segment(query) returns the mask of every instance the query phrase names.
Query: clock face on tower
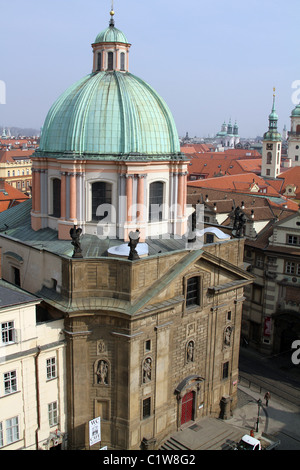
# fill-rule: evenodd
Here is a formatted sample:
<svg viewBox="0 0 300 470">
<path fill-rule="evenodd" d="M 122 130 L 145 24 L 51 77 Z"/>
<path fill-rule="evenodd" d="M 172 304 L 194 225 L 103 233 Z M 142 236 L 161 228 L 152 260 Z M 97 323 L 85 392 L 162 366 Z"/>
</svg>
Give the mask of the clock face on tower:
<svg viewBox="0 0 300 470">
<path fill-rule="evenodd" d="M 273 144 L 268 143 L 266 146 L 267 150 L 273 150 Z"/>
</svg>

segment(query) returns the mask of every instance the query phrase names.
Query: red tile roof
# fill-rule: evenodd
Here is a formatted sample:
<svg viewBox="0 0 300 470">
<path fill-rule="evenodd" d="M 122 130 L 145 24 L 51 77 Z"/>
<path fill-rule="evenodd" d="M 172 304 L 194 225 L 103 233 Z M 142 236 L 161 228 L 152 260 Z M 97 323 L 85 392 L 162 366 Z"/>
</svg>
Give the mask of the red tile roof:
<svg viewBox="0 0 300 470">
<path fill-rule="evenodd" d="M 265 180 L 261 177 L 253 173 L 242 173 L 244 174 L 232 175 L 228 175 L 220 177 L 188 182 L 188 187 L 200 188 L 203 189 L 207 188 L 225 191 L 229 193 L 234 192 L 238 192 L 248 194 L 259 194 L 268 197 L 280 197 L 281 199 L 277 206 L 282 206 L 282 197 L 278 190 L 274 187 L 276 184 L 281 185 L 282 182 L 275 180 Z M 286 206 L 292 210 L 298 210 L 298 203 L 286 198 Z M 259 192 L 253 190 L 255 186 L 259 186 Z M 275 206 L 276 202 L 274 202 Z"/>
<path fill-rule="evenodd" d="M 281 192 L 285 192 L 286 186 L 289 185 L 295 185 L 296 187 L 296 198 L 300 200 L 300 166 L 296 166 L 291 168 L 290 168 L 279 175 L 279 178 L 284 180 L 283 181 Z"/>
<path fill-rule="evenodd" d="M 30 198 L 17 189 L 5 182 L 3 180 L 0 180 L 0 212 L 2 212 L 7 209 L 24 201 Z"/>
<path fill-rule="evenodd" d="M 277 192 L 271 186 L 267 184 L 263 178 L 259 176 L 254 173 L 241 173 L 243 174 L 227 175 L 216 178 L 211 178 L 203 180 L 195 181 L 189 181 L 188 184 L 190 186 L 201 187 L 205 187 L 225 190 L 236 191 L 242 190 L 247 192 L 251 192 L 255 184 L 261 188 L 266 189 L 270 193 L 276 194 Z"/>
<path fill-rule="evenodd" d="M 210 147 L 207 145 L 203 143 L 204 144 L 186 144 L 182 146 L 181 147 L 181 152 L 186 153 L 203 153 L 208 152 L 210 151 Z"/>
<path fill-rule="evenodd" d="M 17 149 L 13 149 L 8 151 L 4 150 L 0 150 L 0 163 L 4 163 L 9 162 L 11 163 L 17 160 L 27 159 L 31 157 L 35 150 L 33 149 L 23 150 Z"/>
</svg>

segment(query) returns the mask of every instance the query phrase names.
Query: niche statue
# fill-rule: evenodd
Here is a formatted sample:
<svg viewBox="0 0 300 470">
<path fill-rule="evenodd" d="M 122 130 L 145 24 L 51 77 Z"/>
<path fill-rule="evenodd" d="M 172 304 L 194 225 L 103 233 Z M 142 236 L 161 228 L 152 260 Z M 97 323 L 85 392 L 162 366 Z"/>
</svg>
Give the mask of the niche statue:
<svg viewBox="0 0 300 470">
<path fill-rule="evenodd" d="M 82 229 L 80 228 L 76 228 L 76 225 L 73 225 L 75 226 L 71 229 L 70 230 L 70 235 L 72 239 L 72 241 L 71 243 L 74 247 L 74 249 L 72 257 L 75 258 L 82 258 L 82 252 L 80 240 L 80 237 L 82 233 Z"/>
</svg>

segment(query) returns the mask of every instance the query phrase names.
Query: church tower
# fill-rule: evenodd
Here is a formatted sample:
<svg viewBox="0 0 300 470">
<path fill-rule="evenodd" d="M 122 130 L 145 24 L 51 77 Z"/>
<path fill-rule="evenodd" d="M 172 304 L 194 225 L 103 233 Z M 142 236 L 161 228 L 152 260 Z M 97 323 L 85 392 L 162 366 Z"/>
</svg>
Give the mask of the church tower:
<svg viewBox="0 0 300 470">
<path fill-rule="evenodd" d="M 275 87 L 274 89 L 273 100 L 273 104 L 271 113 L 269 116 L 269 130 L 264 134 L 263 141 L 262 161 L 262 165 L 261 176 L 269 178 L 276 178 L 280 172 L 281 154 L 281 145 L 282 139 L 281 135 L 278 131 L 277 127 L 278 121 L 278 116 L 275 109 Z"/>
<path fill-rule="evenodd" d="M 300 104 L 298 104 L 292 112 L 291 115 L 291 129 L 288 135 L 288 156 L 291 161 L 292 166 L 300 166 Z"/>
</svg>

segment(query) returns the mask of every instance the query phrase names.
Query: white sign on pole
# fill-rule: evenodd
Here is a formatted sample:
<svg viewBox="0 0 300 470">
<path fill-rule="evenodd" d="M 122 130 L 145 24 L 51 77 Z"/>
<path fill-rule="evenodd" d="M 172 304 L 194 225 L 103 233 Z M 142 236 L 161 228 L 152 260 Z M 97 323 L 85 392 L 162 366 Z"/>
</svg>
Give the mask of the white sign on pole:
<svg viewBox="0 0 300 470">
<path fill-rule="evenodd" d="M 91 446 L 101 441 L 101 419 L 102 418 L 98 417 L 94 419 L 89 421 L 89 445 Z"/>
</svg>

